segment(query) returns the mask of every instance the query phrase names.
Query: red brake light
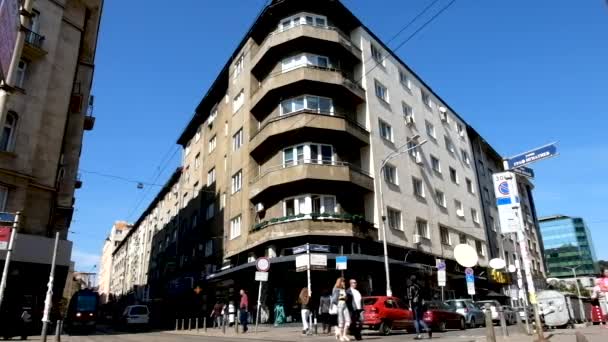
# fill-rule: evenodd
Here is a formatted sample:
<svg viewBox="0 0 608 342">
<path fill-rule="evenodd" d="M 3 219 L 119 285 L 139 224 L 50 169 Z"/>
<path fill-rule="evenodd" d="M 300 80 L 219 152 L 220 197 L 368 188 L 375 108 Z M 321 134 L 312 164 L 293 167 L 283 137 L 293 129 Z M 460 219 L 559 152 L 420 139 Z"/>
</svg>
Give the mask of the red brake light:
<svg viewBox="0 0 608 342">
<path fill-rule="evenodd" d="M 426 311 L 423 316 L 423 319 L 426 320 L 432 320 L 433 316 L 433 315 L 432 311 Z"/>
<path fill-rule="evenodd" d="M 377 313 L 376 314 L 379 312 L 378 308 L 374 307 L 372 307 L 370 311 L 373 313 Z"/>
</svg>

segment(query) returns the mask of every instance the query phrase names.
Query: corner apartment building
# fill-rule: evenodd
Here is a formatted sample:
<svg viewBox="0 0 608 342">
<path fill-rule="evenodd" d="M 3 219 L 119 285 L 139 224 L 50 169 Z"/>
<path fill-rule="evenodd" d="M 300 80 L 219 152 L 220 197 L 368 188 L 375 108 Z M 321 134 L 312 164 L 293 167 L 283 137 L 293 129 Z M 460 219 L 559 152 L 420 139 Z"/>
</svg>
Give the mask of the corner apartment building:
<svg viewBox="0 0 608 342">
<path fill-rule="evenodd" d="M 124 221 L 116 221 L 112 227 L 108 236 L 104 242 L 102 250 L 99 272 L 98 292 L 103 303 L 107 302 L 111 293 L 110 289 L 110 285 L 112 277 L 113 257 L 113 253 L 116 248 L 125 238 L 133 226 Z"/>
<path fill-rule="evenodd" d="M 91 89 L 93 78 L 96 46 L 103 0 L 29 0 L 20 2 L 21 25 L 15 49 L 16 62 L 9 71 L 6 83 L 1 84 L 0 99 L 4 118 L 2 135 L 0 139 L 0 212 L 22 212 L 22 218 L 10 267 L 4 306 L 30 304 L 37 313 L 43 304 L 50 267 L 55 232 L 60 232 L 60 240 L 55 278 L 55 299 L 60 299 L 69 266 L 72 244 L 66 240 L 75 205 L 75 190 L 83 185 L 77 173 L 82 146 L 84 131 L 93 129 L 94 123 Z M 5 252 L 0 250 L 0 268 L 4 262 Z"/>
<path fill-rule="evenodd" d="M 595 251 L 589 229 L 583 218 L 563 215 L 546 216 L 540 219 L 540 225 L 542 240 L 544 244 L 544 249 L 545 259 L 549 277 L 564 279 L 574 278 L 574 273 L 576 272 L 577 277 L 583 278 L 596 277 L 599 273 Z M 586 281 L 584 285 L 588 287 L 593 286 L 593 282 Z M 576 267 L 574 271 L 572 269 Z"/>
</svg>

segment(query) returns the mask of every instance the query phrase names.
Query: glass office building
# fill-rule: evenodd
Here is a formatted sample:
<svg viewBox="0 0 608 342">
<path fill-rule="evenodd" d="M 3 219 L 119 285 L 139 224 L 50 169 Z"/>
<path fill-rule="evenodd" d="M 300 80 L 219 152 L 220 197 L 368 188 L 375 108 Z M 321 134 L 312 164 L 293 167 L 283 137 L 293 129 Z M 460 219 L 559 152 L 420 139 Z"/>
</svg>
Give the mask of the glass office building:
<svg viewBox="0 0 608 342">
<path fill-rule="evenodd" d="M 561 278 L 573 278 L 572 268 L 577 267 L 575 271 L 578 276 L 596 276 L 599 272 L 596 262 L 597 261 L 589 229 L 582 218 L 559 215 L 557 216 L 545 217 L 540 219 L 540 227 L 544 249 L 548 277 Z"/>
</svg>

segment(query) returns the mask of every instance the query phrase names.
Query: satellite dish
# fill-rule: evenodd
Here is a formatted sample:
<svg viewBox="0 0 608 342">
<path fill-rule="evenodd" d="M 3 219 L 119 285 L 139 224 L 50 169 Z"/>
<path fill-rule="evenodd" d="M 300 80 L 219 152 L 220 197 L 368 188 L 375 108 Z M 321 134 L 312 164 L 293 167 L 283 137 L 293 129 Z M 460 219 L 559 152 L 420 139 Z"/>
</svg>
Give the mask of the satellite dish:
<svg viewBox="0 0 608 342">
<path fill-rule="evenodd" d="M 471 246 L 467 244 L 458 244 L 454 249 L 454 256 L 458 264 L 464 267 L 474 267 L 477 263 L 479 258 L 475 249 Z"/>
<path fill-rule="evenodd" d="M 508 266 L 508 270 L 511 274 L 512 273 L 516 272 L 517 269 L 515 265 L 512 264 Z"/>
<path fill-rule="evenodd" d="M 506 264 L 505 260 L 504 260 L 500 258 L 494 258 L 489 261 L 489 266 L 494 269 L 501 269 L 505 268 Z"/>
</svg>

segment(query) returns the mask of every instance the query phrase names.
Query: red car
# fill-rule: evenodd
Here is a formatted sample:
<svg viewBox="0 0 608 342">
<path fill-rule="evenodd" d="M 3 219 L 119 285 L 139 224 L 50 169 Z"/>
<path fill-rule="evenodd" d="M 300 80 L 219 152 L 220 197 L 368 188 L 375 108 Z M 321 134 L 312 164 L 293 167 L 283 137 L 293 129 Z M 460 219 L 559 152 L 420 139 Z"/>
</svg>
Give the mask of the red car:
<svg viewBox="0 0 608 342">
<path fill-rule="evenodd" d="M 384 335 L 389 335 L 392 330 L 402 330 L 415 331 L 413 313 L 404 302 L 395 297 L 379 296 L 363 297 L 364 315 L 363 327 L 372 330 L 377 330 Z M 441 302 L 432 301 L 427 303 L 427 309 L 422 318 L 433 331 L 444 331 L 447 329 L 466 329 L 466 323 L 464 317 L 458 313 L 450 306 Z"/>
</svg>

